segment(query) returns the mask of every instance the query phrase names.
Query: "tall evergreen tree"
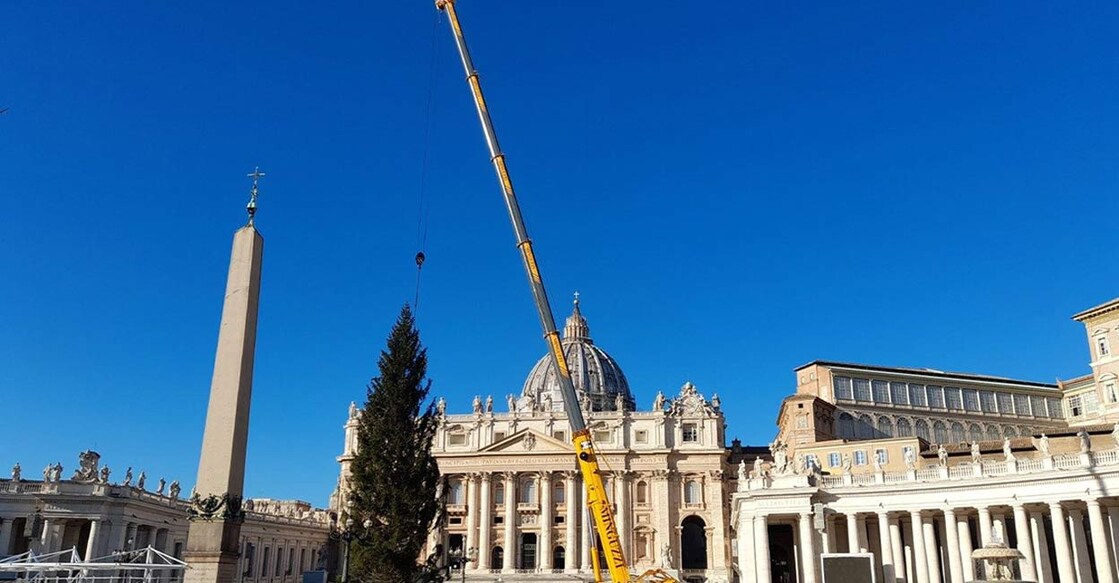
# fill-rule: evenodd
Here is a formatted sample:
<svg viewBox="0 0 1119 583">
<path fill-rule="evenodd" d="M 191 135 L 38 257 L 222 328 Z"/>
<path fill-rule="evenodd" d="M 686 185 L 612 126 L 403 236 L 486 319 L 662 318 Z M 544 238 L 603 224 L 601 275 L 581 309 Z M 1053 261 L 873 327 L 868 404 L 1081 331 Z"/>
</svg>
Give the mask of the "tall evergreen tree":
<svg viewBox="0 0 1119 583">
<path fill-rule="evenodd" d="M 359 420 L 357 452 L 352 464 L 352 482 L 350 516 L 359 534 L 351 544 L 351 575 L 361 581 L 384 583 L 410 583 L 418 571 L 419 555 L 441 506 L 437 498 L 440 476 L 431 448 L 437 424 L 432 404 L 423 405 L 430 390 L 430 380 L 426 379 L 427 355 L 419 336 L 411 309 L 404 305 L 378 361 L 379 373 L 368 385 L 367 400 Z M 372 525 L 365 529 L 366 520 Z"/>
</svg>

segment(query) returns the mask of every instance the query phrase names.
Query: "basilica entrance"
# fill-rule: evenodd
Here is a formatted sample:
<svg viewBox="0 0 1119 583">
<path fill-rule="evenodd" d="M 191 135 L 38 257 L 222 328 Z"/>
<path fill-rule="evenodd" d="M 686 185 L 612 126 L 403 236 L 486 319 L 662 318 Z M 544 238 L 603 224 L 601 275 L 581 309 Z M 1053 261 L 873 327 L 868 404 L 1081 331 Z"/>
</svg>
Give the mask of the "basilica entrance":
<svg viewBox="0 0 1119 583">
<path fill-rule="evenodd" d="M 681 567 L 686 570 L 707 568 L 707 547 L 705 522 L 700 517 L 692 515 L 684 519 L 681 524 Z"/>
<path fill-rule="evenodd" d="M 537 535 L 534 533 L 522 533 L 520 539 L 520 555 L 518 568 L 523 569 L 532 569 L 536 568 L 537 543 Z"/>
</svg>

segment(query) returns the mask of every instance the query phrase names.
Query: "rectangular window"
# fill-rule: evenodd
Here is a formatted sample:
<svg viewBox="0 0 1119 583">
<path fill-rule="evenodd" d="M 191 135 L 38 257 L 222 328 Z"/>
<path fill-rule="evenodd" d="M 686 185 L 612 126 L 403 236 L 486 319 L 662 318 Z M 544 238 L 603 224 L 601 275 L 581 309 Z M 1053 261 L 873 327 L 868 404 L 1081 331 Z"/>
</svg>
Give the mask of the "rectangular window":
<svg viewBox="0 0 1119 583">
<path fill-rule="evenodd" d="M 943 410 L 945 407 L 943 387 L 936 385 L 927 385 L 928 403 L 930 408 Z"/>
<path fill-rule="evenodd" d="M 566 431 L 554 431 L 552 437 L 562 442 L 566 442 Z"/>
<path fill-rule="evenodd" d="M 870 384 L 869 379 L 854 378 L 853 382 L 855 401 L 870 402 L 872 401 L 871 395 Z"/>
<path fill-rule="evenodd" d="M 449 524 L 454 525 L 461 525 L 462 523 L 462 517 L 454 516 L 453 516 L 449 518 Z"/>
<path fill-rule="evenodd" d="M 270 556 L 271 549 L 269 547 L 265 547 L 263 551 L 263 557 L 262 555 L 260 574 L 263 577 L 267 577 L 267 573 Z"/>
<path fill-rule="evenodd" d="M 966 411 L 973 412 L 979 412 L 980 410 L 977 392 L 975 389 L 963 389 L 962 391 L 964 407 Z"/>
<path fill-rule="evenodd" d="M 1030 400 L 1032 412 L 1034 417 L 1044 418 L 1047 417 L 1045 398 L 1037 395 L 1030 395 Z"/>
<path fill-rule="evenodd" d="M 990 391 L 980 391 L 979 394 L 981 409 L 983 413 L 996 413 L 996 402 L 994 392 Z"/>
<path fill-rule="evenodd" d="M 1048 398 L 1046 399 L 1049 417 L 1053 419 L 1064 419 L 1064 414 L 1061 401 L 1059 398 Z"/>
<path fill-rule="evenodd" d="M 612 430 L 595 430 L 593 436 L 594 442 L 601 443 L 612 443 Z"/>
<path fill-rule="evenodd" d="M 682 437 L 684 442 L 694 442 L 698 441 L 698 429 L 696 424 L 692 423 L 684 423 L 682 430 Z"/>
<path fill-rule="evenodd" d="M 814 467 L 819 468 L 820 466 L 818 458 L 816 454 L 808 454 L 805 456 L 806 462 L 807 467 Z"/>
<path fill-rule="evenodd" d="M 506 436 L 506 432 L 495 432 L 494 441 L 499 441 L 503 440 Z"/>
<path fill-rule="evenodd" d="M 448 440 L 450 445 L 464 445 L 466 442 L 466 433 L 451 433 Z"/>
<path fill-rule="evenodd" d="M 829 467 L 833 468 L 841 466 L 841 457 L 839 453 L 835 452 L 828 453 L 828 459 Z"/>
<path fill-rule="evenodd" d="M 872 383 L 872 388 L 873 398 L 875 403 L 889 403 L 889 390 L 888 383 L 885 381 L 874 380 Z"/>
<path fill-rule="evenodd" d="M 1107 397 L 1109 403 L 1114 403 L 1119 402 L 1119 393 L 1117 393 L 1116 384 L 1115 382 L 1109 382 L 1104 385 L 1105 393 Z"/>
<path fill-rule="evenodd" d="M 1069 397 L 1068 402 L 1068 408 L 1071 417 L 1077 417 L 1082 416 L 1084 412 L 1083 408 L 1082 397 L 1079 395 L 1075 396 Z"/>
<path fill-rule="evenodd" d="M 564 524 L 565 522 L 565 516 L 563 515 L 555 515 L 553 520 L 554 524 Z"/>
<path fill-rule="evenodd" d="M 1014 405 L 1016 413 L 1020 416 L 1028 416 L 1030 413 L 1030 404 L 1028 395 L 1020 394 L 1014 394 L 1013 397 Z"/>
<path fill-rule="evenodd" d="M 960 389 L 955 387 L 944 387 L 946 408 L 949 410 L 958 411 L 963 411 L 963 404 Z"/>
<path fill-rule="evenodd" d="M 1098 412 L 1098 394 L 1094 391 L 1083 393 L 1084 410 L 1086 414 L 1092 414 Z"/>
<path fill-rule="evenodd" d="M 504 523 L 504 517 L 500 515 L 494 515 L 493 521 L 495 525 Z"/>
<path fill-rule="evenodd" d="M 1100 358 L 1108 356 L 1110 352 L 1107 338 L 1105 336 L 1101 336 L 1097 338 L 1097 347 Z"/>
<path fill-rule="evenodd" d="M 878 463 L 883 465 L 887 464 L 889 459 L 888 452 L 886 449 L 875 449 L 875 458 L 877 459 Z"/>
<path fill-rule="evenodd" d="M 1010 415 L 1015 413 L 1013 401 L 1013 396 L 1009 393 L 1001 392 L 997 394 L 999 412 L 1003 415 Z"/>
<path fill-rule="evenodd" d="M 636 443 L 640 443 L 643 444 L 648 442 L 648 434 L 647 430 L 637 430 L 635 433 L 635 439 Z"/>
<path fill-rule="evenodd" d="M 889 383 L 892 403 L 896 405 L 905 405 L 909 404 L 908 394 L 905 383 L 896 382 Z"/>
<path fill-rule="evenodd" d="M 925 390 L 924 385 L 911 383 L 908 385 L 909 391 L 909 398 L 911 405 L 923 407 L 927 405 Z"/>
<path fill-rule="evenodd" d="M 867 465 L 867 454 L 865 450 L 856 450 L 854 453 L 854 464 L 859 466 L 863 466 Z"/>
<path fill-rule="evenodd" d="M 836 399 L 839 400 L 853 400 L 852 382 L 850 378 L 837 376 L 833 378 L 833 387 Z"/>
<path fill-rule="evenodd" d="M 274 576 L 281 576 L 283 549 L 277 549 L 275 567 L 274 572 Z"/>
</svg>

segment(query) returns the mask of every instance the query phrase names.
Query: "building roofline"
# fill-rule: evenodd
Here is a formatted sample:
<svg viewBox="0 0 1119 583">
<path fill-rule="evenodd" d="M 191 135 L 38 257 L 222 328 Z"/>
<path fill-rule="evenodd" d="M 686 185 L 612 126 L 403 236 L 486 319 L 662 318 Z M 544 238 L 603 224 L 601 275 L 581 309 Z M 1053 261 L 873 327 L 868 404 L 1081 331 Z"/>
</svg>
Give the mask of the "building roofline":
<svg viewBox="0 0 1119 583">
<path fill-rule="evenodd" d="M 1055 389 L 1059 388 L 1057 384 L 1047 383 L 968 373 L 949 372 L 925 368 L 897 367 L 889 367 L 885 366 L 822 360 L 814 360 L 798 367 L 793 370 L 798 371 L 813 365 L 821 365 L 831 367 L 863 370 L 881 372 L 928 376 L 938 378 L 953 379 L 1012 384 Z"/>
<path fill-rule="evenodd" d="M 1083 321 L 1091 317 L 1107 312 L 1119 309 L 1119 298 L 1116 298 L 1109 301 L 1078 313 L 1072 316 L 1072 319 L 1076 321 Z"/>
</svg>

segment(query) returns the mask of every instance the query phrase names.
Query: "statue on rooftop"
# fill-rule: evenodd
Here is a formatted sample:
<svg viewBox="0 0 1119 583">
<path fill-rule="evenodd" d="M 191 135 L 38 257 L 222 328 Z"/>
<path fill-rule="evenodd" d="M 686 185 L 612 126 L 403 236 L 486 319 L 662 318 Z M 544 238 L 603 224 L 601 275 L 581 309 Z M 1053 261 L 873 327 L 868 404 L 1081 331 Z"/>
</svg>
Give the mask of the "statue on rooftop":
<svg viewBox="0 0 1119 583">
<path fill-rule="evenodd" d="M 52 481 L 55 483 L 59 483 L 61 480 L 61 476 L 63 471 L 63 467 L 60 462 L 56 462 L 53 468 L 52 473 Z"/>
<path fill-rule="evenodd" d="M 748 479 L 745 461 L 743 458 L 738 465 L 737 478 L 739 482 L 744 482 Z"/>
<path fill-rule="evenodd" d="M 1050 450 L 1049 437 L 1044 433 L 1042 433 L 1039 439 L 1038 448 L 1042 455 L 1047 457 L 1050 456 Z"/>
<path fill-rule="evenodd" d="M 850 474 L 852 471 L 852 459 L 850 453 L 844 453 L 842 457 L 842 468 L 845 473 Z"/>
<path fill-rule="evenodd" d="M 12 481 L 17 483 L 21 481 L 21 465 L 17 462 L 12 468 L 11 473 Z"/>
<path fill-rule="evenodd" d="M 653 411 L 660 412 L 664 411 L 665 400 L 665 396 L 662 391 L 658 391 L 653 404 Z"/>
<path fill-rule="evenodd" d="M 165 479 L 162 477 L 158 480 L 156 494 L 161 495 L 163 494 L 164 489 L 166 485 Z"/>
<path fill-rule="evenodd" d="M 615 410 L 618 412 L 624 412 L 624 398 L 623 394 L 619 392 L 615 397 Z"/>
<path fill-rule="evenodd" d="M 1014 461 L 1016 459 L 1012 452 L 1010 437 L 1005 437 L 1003 444 L 1003 451 L 1006 462 Z"/>
<path fill-rule="evenodd" d="M 485 404 L 485 412 L 492 414 L 494 409 L 493 405 L 494 401 L 492 395 L 488 395 Z"/>
<path fill-rule="evenodd" d="M 977 441 L 972 441 L 970 449 L 972 462 L 977 464 L 981 463 L 982 459 L 981 455 L 981 451 Z"/>
<path fill-rule="evenodd" d="M 351 401 L 349 408 L 348 414 L 350 419 L 356 418 L 358 413 L 358 409 L 355 402 Z"/>
<path fill-rule="evenodd" d="M 671 550 L 670 544 L 666 542 L 662 546 L 661 551 L 660 564 L 662 569 L 670 569 L 672 561 Z"/>
<path fill-rule="evenodd" d="M 946 448 L 941 444 L 939 444 L 937 450 L 937 454 L 940 465 L 947 466 L 948 458 L 948 454 Z"/>
<path fill-rule="evenodd" d="M 510 393 L 507 397 L 507 403 L 508 409 L 510 413 L 516 413 L 516 404 L 514 396 Z"/>
<path fill-rule="evenodd" d="M 53 473 L 53 465 L 49 465 L 44 468 L 43 473 L 43 483 L 50 483 Z"/>
<path fill-rule="evenodd" d="M 1090 436 L 1085 428 L 1081 428 L 1077 433 L 1077 437 L 1079 438 L 1080 448 L 1080 453 L 1089 453 L 1091 450 L 1091 443 Z"/>
<path fill-rule="evenodd" d="M 122 485 L 127 487 L 131 487 L 131 483 L 133 479 L 133 474 L 131 465 L 126 470 L 124 482 L 123 481 Z"/>
<path fill-rule="evenodd" d="M 1119 423 L 1116 423 L 1113 427 L 1111 434 L 1112 438 L 1115 442 L 1118 447 L 1119 445 Z"/>
<path fill-rule="evenodd" d="M 171 482 L 170 486 L 169 491 L 170 496 L 173 500 L 178 499 L 181 491 L 181 487 L 178 481 L 176 480 Z"/>
<path fill-rule="evenodd" d="M 873 464 L 874 472 L 877 473 L 881 473 L 883 470 L 883 468 L 880 457 L 877 455 L 874 456 Z"/>
<path fill-rule="evenodd" d="M 437 415 L 441 417 L 445 416 L 446 407 L 446 403 L 445 399 L 441 395 L 436 403 L 436 409 Z"/>
<path fill-rule="evenodd" d="M 481 397 L 476 394 L 473 399 L 472 406 L 473 413 L 478 414 L 483 413 Z"/>
<path fill-rule="evenodd" d="M 550 393 L 545 393 L 542 400 L 543 400 L 542 407 L 545 412 L 553 412 L 553 401 Z"/>
<path fill-rule="evenodd" d="M 711 406 L 715 411 L 719 411 L 721 407 L 721 400 L 717 393 L 714 393 L 710 402 Z"/>
<path fill-rule="evenodd" d="M 753 478 L 761 478 L 763 475 L 762 459 L 760 455 L 755 457 L 753 464 Z"/>
<path fill-rule="evenodd" d="M 904 461 L 908 470 L 914 470 L 916 466 L 916 462 L 915 451 L 913 448 L 905 448 L 904 453 Z"/>
<path fill-rule="evenodd" d="M 107 465 L 101 468 L 100 473 L 99 479 L 102 484 L 109 484 L 109 479 L 111 472 L 110 468 Z"/>
<path fill-rule="evenodd" d="M 143 471 L 141 471 L 138 478 L 137 483 L 137 489 L 144 490 L 146 478 L 146 473 Z"/>
</svg>

